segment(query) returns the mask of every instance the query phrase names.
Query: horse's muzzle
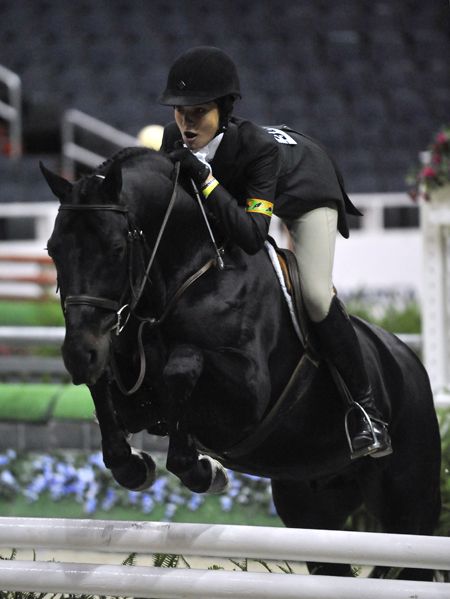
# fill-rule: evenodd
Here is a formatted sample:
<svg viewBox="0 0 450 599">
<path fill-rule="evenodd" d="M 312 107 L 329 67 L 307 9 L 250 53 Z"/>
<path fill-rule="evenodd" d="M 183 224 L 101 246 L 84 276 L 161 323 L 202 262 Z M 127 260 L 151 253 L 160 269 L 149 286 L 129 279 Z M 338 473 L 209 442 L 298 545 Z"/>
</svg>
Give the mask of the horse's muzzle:
<svg viewBox="0 0 450 599">
<path fill-rule="evenodd" d="M 109 355 L 110 339 L 109 333 L 97 336 L 89 332 L 83 332 L 77 331 L 73 333 L 67 330 L 62 349 L 62 354 L 65 365 L 72 378 L 73 384 L 78 385 L 82 384 L 93 385 L 97 381 L 104 371 L 108 362 Z"/>
</svg>

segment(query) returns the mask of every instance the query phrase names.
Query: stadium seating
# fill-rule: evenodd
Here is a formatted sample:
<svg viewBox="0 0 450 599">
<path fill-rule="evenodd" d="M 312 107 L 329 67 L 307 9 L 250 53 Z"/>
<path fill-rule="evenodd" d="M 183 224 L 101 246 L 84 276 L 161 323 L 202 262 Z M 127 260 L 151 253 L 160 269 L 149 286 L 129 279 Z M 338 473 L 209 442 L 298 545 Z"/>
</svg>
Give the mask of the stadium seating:
<svg viewBox="0 0 450 599">
<path fill-rule="evenodd" d="M 193 0 L 182 2 L 175 0 L 90 0 L 17 2 L 13 0 L 0 0 L 0 63 L 22 77 L 24 99 L 31 111 L 25 123 L 29 128 L 46 107 L 54 119 L 53 133 L 63 110 L 77 108 L 133 135 L 149 122 L 163 124 L 171 118 L 171 109 L 157 105 L 156 98 L 164 86 L 167 69 L 177 54 L 197 44 L 215 44 L 230 52 L 240 69 L 244 99 L 236 111 L 262 124 L 287 123 L 321 140 L 331 150 L 342 167 L 349 192 L 403 191 L 405 174 L 435 131 L 449 119 L 450 71 L 447 58 L 450 54 L 450 10 L 447 0 L 343 0 L 335 3 L 324 0 L 231 1 Z M 386 149 L 399 149 L 391 170 L 386 167 Z M 0 186 L 0 201 L 9 201 L 11 189 Z M 50 148 L 27 148 L 27 131 L 25 127 L 25 151 L 48 152 Z M 23 168 L 35 168 L 35 164 L 24 161 Z"/>
</svg>

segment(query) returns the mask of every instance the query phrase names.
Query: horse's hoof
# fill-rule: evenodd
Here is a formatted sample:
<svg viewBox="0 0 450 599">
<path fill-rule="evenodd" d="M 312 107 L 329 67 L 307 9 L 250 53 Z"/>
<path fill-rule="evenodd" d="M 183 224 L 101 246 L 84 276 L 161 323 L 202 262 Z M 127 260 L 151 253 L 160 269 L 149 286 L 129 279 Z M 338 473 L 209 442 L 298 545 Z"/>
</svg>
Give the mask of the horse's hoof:
<svg viewBox="0 0 450 599">
<path fill-rule="evenodd" d="M 226 469 L 218 461 L 211 457 L 207 455 L 199 455 L 199 461 L 203 461 L 209 463 L 211 470 L 211 481 L 208 488 L 206 489 L 205 493 L 212 494 L 219 494 L 228 491 L 230 484 L 229 478 Z"/>
<path fill-rule="evenodd" d="M 123 466 L 117 468 L 111 469 L 114 479 L 122 486 L 133 491 L 141 491 L 147 489 L 154 483 L 156 476 L 156 465 L 152 458 L 146 453 L 131 447 L 131 455 L 127 463 Z"/>
</svg>

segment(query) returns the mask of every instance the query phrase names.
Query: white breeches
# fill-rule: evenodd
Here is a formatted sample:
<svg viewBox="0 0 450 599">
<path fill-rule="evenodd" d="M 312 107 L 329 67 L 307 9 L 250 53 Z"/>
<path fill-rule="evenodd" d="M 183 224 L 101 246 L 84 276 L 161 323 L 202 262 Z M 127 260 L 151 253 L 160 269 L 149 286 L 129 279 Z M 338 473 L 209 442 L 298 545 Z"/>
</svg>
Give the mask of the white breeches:
<svg viewBox="0 0 450 599">
<path fill-rule="evenodd" d="M 330 201 L 329 205 L 306 212 L 296 219 L 289 222 L 289 229 L 295 245 L 295 252 L 298 263 L 303 299 L 309 316 L 313 322 L 321 322 L 327 315 L 334 292 L 333 288 L 332 275 L 335 251 L 335 244 L 337 233 L 338 211 L 335 203 Z"/>
</svg>

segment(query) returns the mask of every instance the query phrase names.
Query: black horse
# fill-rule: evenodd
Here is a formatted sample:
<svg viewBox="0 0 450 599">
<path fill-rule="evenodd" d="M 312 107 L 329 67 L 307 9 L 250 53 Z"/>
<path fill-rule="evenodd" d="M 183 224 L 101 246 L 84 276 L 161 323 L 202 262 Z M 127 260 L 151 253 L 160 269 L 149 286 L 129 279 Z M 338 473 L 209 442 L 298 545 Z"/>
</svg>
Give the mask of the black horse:
<svg viewBox="0 0 450 599">
<path fill-rule="evenodd" d="M 432 535 L 440 513 L 440 437 L 428 376 L 415 354 L 394 335 L 359 319 L 353 318 L 378 404 L 389 422 L 394 454 L 380 459 L 365 458 L 351 461 L 344 428 L 344 407 L 326 363 L 312 364 L 294 330 L 285 300 L 266 251 L 250 256 L 231 243 L 225 243 L 221 269 L 199 206 L 177 182 L 173 165 L 164 155 L 141 148 L 128 148 L 108 160 L 91 173 L 73 184 L 41 167 L 50 187 L 62 204 L 47 248 L 55 263 L 66 325 L 62 356 L 75 384 L 89 385 L 101 430 L 104 461 L 118 482 L 130 488 L 140 489 L 152 483 L 154 465 L 150 457 L 130 449 L 126 434 L 144 429 L 155 435 L 169 435 L 167 467 L 195 492 L 220 491 L 226 483 L 224 467 L 271 478 L 275 508 L 286 527 L 342 529 L 350 515 L 364 504 L 379 521 L 383 532 Z M 306 380 L 298 398 L 289 398 L 278 408 L 279 400 L 302 357 L 301 368 Z M 350 565 L 308 564 L 311 572 L 351 575 Z M 428 578 L 429 572 L 404 570 L 403 576 Z M 374 568 L 374 576 L 384 575 L 386 568 Z"/>
</svg>

